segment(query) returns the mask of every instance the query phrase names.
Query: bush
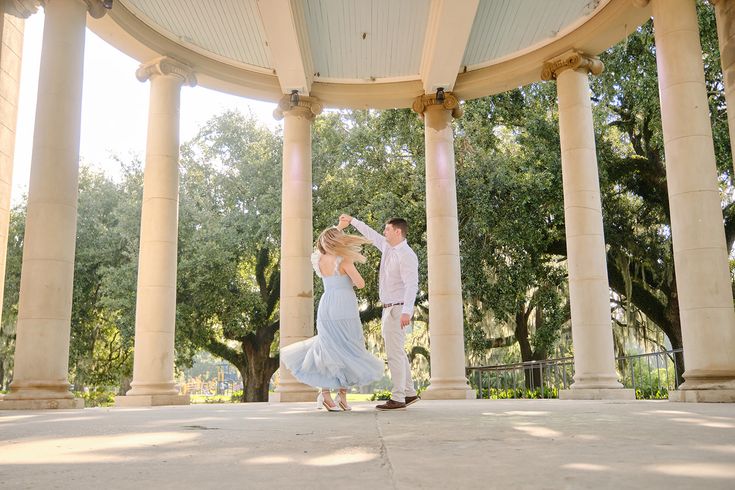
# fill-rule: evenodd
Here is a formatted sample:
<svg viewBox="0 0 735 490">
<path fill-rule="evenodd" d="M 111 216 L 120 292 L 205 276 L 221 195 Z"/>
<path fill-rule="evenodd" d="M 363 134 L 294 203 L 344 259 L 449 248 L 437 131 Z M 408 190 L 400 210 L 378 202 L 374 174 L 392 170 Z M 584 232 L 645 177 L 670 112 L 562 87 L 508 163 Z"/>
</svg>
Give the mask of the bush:
<svg viewBox="0 0 735 490">
<path fill-rule="evenodd" d="M 641 388 L 636 389 L 636 399 L 641 400 L 661 400 L 668 399 L 668 389 L 665 387 L 648 387 L 640 389 Z"/>
<path fill-rule="evenodd" d="M 88 391 L 74 392 L 74 395 L 83 399 L 86 408 L 93 407 L 108 407 L 114 405 L 115 393 L 102 390 L 92 390 Z"/>
<path fill-rule="evenodd" d="M 372 401 L 384 400 L 388 400 L 390 399 L 392 394 L 390 390 L 376 390 L 373 394 L 370 399 Z"/>
<path fill-rule="evenodd" d="M 386 401 L 391 399 L 392 393 L 390 390 L 376 390 L 370 398 L 370 401 Z M 420 396 L 423 391 L 425 391 L 425 388 L 419 388 L 416 394 Z"/>
<path fill-rule="evenodd" d="M 542 389 L 538 388 L 533 390 L 522 388 L 505 388 L 507 389 L 497 388 L 483 388 L 479 398 L 490 399 L 520 399 L 524 398 L 529 399 L 558 398 L 558 389 L 554 387 Z"/>
<path fill-rule="evenodd" d="M 231 403 L 239 403 L 244 401 L 244 394 L 243 390 L 238 390 L 232 392 L 230 400 Z"/>
</svg>

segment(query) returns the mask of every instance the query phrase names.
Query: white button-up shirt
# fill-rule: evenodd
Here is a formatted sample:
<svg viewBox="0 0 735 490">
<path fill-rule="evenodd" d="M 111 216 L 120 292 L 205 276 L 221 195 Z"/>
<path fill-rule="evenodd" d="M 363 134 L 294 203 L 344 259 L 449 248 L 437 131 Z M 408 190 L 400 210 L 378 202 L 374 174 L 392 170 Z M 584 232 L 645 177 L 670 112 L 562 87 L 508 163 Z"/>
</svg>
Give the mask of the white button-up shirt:
<svg viewBox="0 0 735 490">
<path fill-rule="evenodd" d="M 379 274 L 379 299 L 384 304 L 403 303 L 402 312 L 413 317 L 415 300 L 418 289 L 418 259 L 415 253 L 404 240 L 395 246 L 390 246 L 384 236 L 371 228 L 363 222 L 353 217 L 351 223 L 363 236 L 370 240 L 376 248 L 380 250 L 382 255 Z"/>
</svg>

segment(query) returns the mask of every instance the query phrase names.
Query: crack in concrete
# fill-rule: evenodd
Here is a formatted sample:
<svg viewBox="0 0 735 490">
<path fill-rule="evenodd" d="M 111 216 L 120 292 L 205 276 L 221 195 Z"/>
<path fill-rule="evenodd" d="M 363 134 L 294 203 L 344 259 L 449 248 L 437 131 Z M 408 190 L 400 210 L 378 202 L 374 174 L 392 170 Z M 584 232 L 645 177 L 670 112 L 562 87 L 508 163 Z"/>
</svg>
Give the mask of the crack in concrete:
<svg viewBox="0 0 735 490">
<path fill-rule="evenodd" d="M 395 479 L 395 473 L 388 454 L 388 450 L 386 445 L 384 439 L 380 424 L 379 423 L 378 414 L 377 411 L 374 415 L 377 432 L 380 445 L 380 452 L 381 466 L 387 467 L 388 472 L 391 484 L 391 488 L 396 489 L 398 488 Z"/>
</svg>

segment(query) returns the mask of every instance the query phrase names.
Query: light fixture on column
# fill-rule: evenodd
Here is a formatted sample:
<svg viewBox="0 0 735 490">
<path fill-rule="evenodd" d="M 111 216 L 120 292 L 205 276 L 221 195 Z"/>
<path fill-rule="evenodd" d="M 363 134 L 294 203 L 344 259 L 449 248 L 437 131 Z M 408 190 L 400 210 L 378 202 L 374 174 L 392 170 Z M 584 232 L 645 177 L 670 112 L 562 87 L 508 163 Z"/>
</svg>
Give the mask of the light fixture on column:
<svg viewBox="0 0 735 490">
<path fill-rule="evenodd" d="M 300 99 L 299 95 L 298 90 L 292 90 L 290 97 L 290 103 L 292 107 L 298 105 Z"/>
<path fill-rule="evenodd" d="M 111 10 L 113 6 L 113 0 L 103 0 L 102 3 L 103 7 L 106 9 Z"/>
<path fill-rule="evenodd" d="M 437 102 L 442 103 L 444 102 L 445 98 L 445 94 L 443 86 L 436 89 L 436 94 L 435 98 Z"/>
</svg>

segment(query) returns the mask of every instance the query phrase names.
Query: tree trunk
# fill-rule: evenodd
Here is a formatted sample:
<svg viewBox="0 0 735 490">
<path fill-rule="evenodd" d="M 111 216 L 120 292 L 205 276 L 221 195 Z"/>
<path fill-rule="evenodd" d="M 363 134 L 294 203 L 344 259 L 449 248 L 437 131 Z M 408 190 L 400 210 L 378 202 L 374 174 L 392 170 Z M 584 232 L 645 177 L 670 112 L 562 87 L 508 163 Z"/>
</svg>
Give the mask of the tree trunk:
<svg viewBox="0 0 735 490">
<path fill-rule="evenodd" d="M 118 391 L 118 395 L 123 396 L 125 395 L 127 391 L 131 389 L 131 386 L 132 378 L 127 376 L 123 377 L 120 381 L 120 386 Z"/>
<path fill-rule="evenodd" d="M 249 339 L 242 342 L 243 355 L 247 360 L 247 364 L 245 372 L 240 371 L 243 376 L 243 402 L 263 402 L 268 401 L 269 385 L 271 377 L 278 367 L 279 362 L 277 357 L 275 358 L 270 357 L 270 342 L 264 342 L 259 345 L 257 345 Z"/>
<path fill-rule="evenodd" d="M 530 344 L 528 330 L 528 319 L 531 311 L 530 306 L 527 312 L 524 305 L 520 304 L 515 316 L 515 335 L 520 347 L 522 362 L 529 362 L 534 360 L 534 355 Z M 528 389 L 536 389 L 540 387 L 541 381 L 541 373 L 539 368 L 534 366 L 528 366 L 523 369 L 524 373 L 525 387 Z"/>
</svg>

